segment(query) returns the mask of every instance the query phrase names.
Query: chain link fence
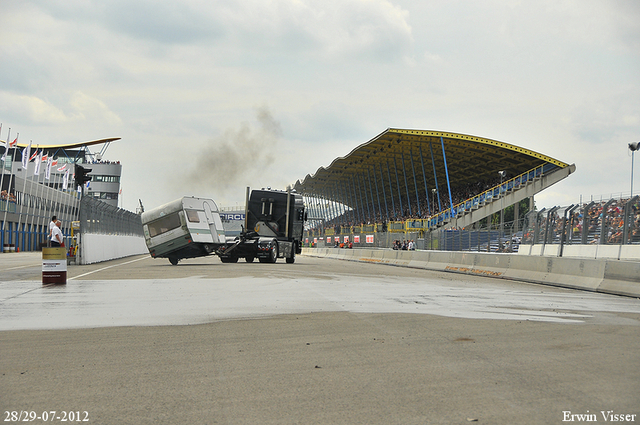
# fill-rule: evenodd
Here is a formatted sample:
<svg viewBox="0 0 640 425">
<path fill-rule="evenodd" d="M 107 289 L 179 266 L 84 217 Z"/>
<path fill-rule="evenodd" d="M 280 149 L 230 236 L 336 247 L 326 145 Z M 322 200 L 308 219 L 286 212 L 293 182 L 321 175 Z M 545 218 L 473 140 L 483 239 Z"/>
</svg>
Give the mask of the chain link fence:
<svg viewBox="0 0 640 425">
<path fill-rule="evenodd" d="M 87 196 L 81 198 L 79 219 L 80 221 L 80 233 L 85 234 L 133 235 L 144 237 L 140 215 L 134 213 L 111 205 L 97 199 Z"/>
</svg>

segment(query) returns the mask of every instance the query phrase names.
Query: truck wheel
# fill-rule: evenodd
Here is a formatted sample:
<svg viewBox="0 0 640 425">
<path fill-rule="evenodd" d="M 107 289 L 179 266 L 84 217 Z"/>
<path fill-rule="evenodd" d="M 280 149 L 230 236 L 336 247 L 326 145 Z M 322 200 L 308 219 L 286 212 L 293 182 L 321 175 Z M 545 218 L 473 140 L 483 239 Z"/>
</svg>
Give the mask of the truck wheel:
<svg viewBox="0 0 640 425">
<path fill-rule="evenodd" d="M 226 263 L 237 263 L 238 261 L 238 257 L 234 256 L 229 256 L 231 257 L 220 257 L 221 262 Z"/>
<path fill-rule="evenodd" d="M 286 263 L 289 264 L 293 264 L 295 261 L 295 246 L 292 246 L 291 254 L 289 258 L 288 256 L 286 259 Z"/>
<path fill-rule="evenodd" d="M 245 256 L 245 261 L 248 263 L 252 263 L 254 261 L 255 257 L 251 256 L 247 256 L 246 258 Z"/>
<path fill-rule="evenodd" d="M 169 257 L 169 260 L 171 264 L 175 266 L 176 265 L 177 265 L 179 261 L 178 258 L 174 257 Z"/>
<path fill-rule="evenodd" d="M 273 241 L 273 245 L 270 251 L 270 255 L 269 262 L 272 263 L 276 263 L 278 256 L 278 245 L 276 241 Z"/>
</svg>

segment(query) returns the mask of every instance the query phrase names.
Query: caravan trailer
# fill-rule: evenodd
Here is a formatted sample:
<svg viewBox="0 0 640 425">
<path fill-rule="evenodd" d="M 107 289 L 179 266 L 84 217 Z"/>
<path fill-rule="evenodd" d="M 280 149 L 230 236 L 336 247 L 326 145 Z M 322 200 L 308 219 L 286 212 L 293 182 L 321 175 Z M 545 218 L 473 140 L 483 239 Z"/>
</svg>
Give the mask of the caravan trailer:
<svg viewBox="0 0 640 425">
<path fill-rule="evenodd" d="M 172 265 L 176 265 L 181 259 L 205 256 L 215 252 L 218 248 L 226 243 L 224 230 L 216 204 L 213 200 L 193 197 L 183 197 L 147 212 L 143 212 L 141 216 L 146 243 L 151 256 L 155 258 L 168 258 Z"/>
</svg>

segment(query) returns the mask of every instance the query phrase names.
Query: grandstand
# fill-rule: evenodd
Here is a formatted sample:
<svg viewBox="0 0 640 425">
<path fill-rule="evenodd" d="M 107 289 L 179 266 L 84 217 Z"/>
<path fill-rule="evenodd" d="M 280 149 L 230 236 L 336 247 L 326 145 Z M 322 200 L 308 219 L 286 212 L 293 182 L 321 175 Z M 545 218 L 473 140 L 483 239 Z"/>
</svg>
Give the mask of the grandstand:
<svg viewBox="0 0 640 425">
<path fill-rule="evenodd" d="M 295 184 L 294 189 L 306 197 L 311 219 L 309 230 L 309 237 L 328 235 L 391 232 L 414 233 L 421 237 L 428 231 L 439 229 L 459 229 L 476 225 L 482 220 L 513 206 L 517 223 L 520 203 L 528 198 L 532 210 L 534 195 L 563 179 L 575 171 L 575 166 L 531 150 L 491 139 L 449 132 L 389 128 L 371 140 L 357 147 L 345 157 L 336 158 L 328 168 L 323 167 Z"/>
</svg>

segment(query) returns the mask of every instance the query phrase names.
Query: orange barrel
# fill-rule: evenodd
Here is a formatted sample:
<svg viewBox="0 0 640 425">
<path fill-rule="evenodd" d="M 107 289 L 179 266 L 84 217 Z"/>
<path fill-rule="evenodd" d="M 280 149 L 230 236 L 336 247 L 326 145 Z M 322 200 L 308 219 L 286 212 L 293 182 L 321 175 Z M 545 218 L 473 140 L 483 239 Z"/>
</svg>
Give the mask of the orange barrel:
<svg viewBox="0 0 640 425">
<path fill-rule="evenodd" d="M 42 247 L 42 284 L 66 284 L 67 276 L 67 266 L 66 249 L 63 247 L 54 247 L 50 248 Z"/>
</svg>

